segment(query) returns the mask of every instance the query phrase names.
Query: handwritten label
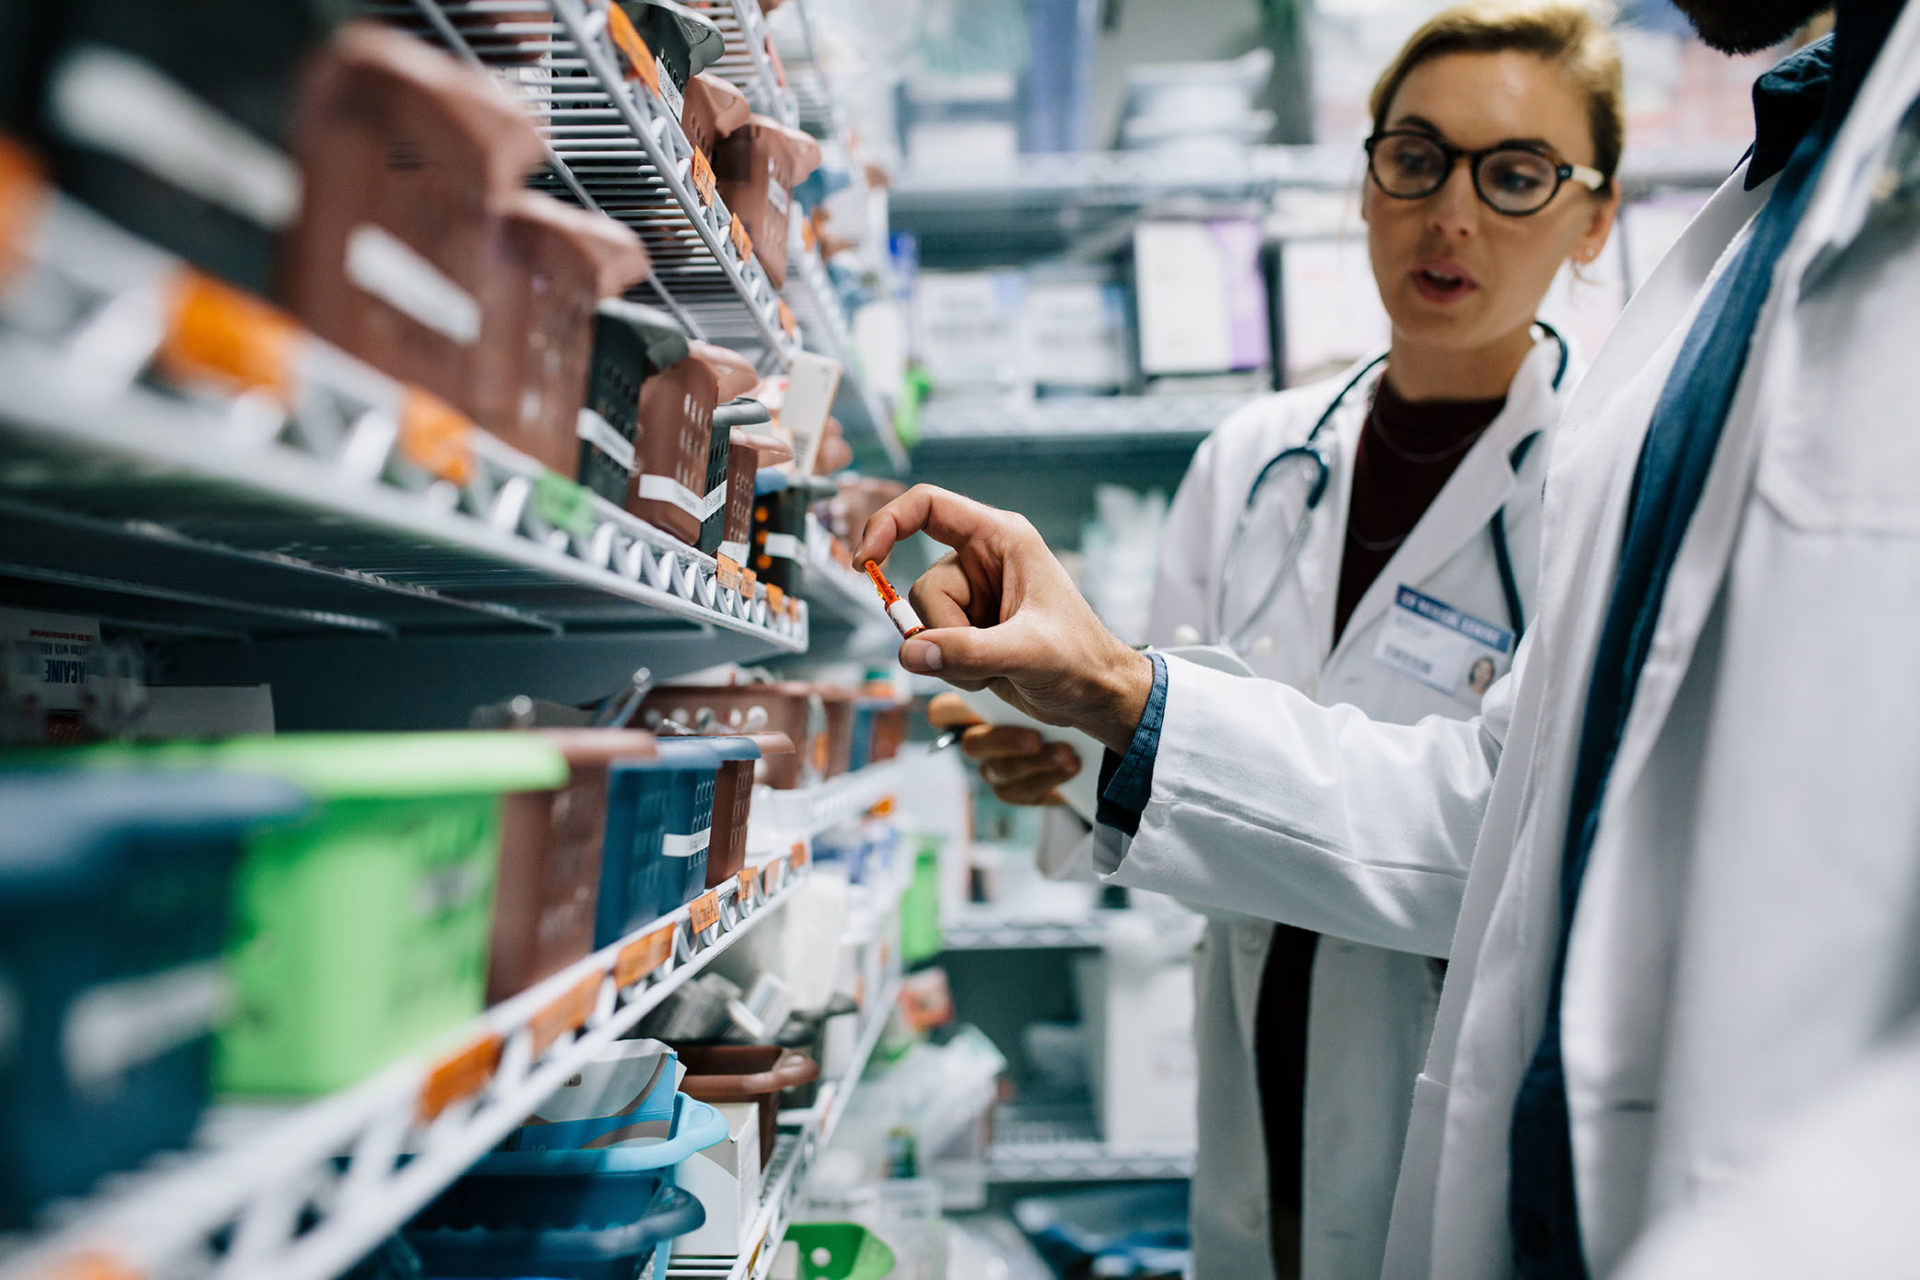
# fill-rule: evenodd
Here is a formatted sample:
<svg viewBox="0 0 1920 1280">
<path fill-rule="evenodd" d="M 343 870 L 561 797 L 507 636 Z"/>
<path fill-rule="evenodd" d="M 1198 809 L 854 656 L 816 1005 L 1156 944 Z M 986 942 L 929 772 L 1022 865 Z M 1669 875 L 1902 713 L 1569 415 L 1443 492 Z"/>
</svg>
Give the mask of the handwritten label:
<svg viewBox="0 0 1920 1280">
<path fill-rule="evenodd" d="M 429 1069 L 417 1099 L 416 1112 L 421 1123 L 431 1122 L 454 1102 L 478 1092 L 491 1078 L 498 1065 L 503 1043 L 498 1035 L 487 1034 L 443 1058 Z"/>
<path fill-rule="evenodd" d="M 720 920 L 717 890 L 710 890 L 689 904 L 690 918 L 694 933 L 702 933 L 716 926 Z"/>
<path fill-rule="evenodd" d="M 752 257 L 753 248 L 751 239 L 737 214 L 732 214 L 730 223 L 729 236 L 742 262 L 746 261 Z"/>
<path fill-rule="evenodd" d="M 612 41 L 625 57 L 629 65 L 628 78 L 638 78 L 656 95 L 660 94 L 658 62 L 651 50 L 620 6 L 616 4 L 608 6 L 609 23 L 608 30 Z"/>
<path fill-rule="evenodd" d="M 692 155 L 690 164 L 691 184 L 701 202 L 710 209 L 713 205 L 717 195 L 717 179 L 705 154 L 696 150 Z"/>
<path fill-rule="evenodd" d="M 623 988 L 630 987 L 655 971 L 671 957 L 674 930 L 670 925 L 653 931 L 641 938 L 624 946 L 617 955 L 614 971 L 616 984 Z"/>
<path fill-rule="evenodd" d="M 529 1022 L 534 1058 L 539 1058 L 556 1041 L 584 1025 L 594 1009 L 604 973 L 595 973 L 586 976 L 567 991 L 537 1012 Z"/>
<path fill-rule="evenodd" d="M 726 555 L 722 554 L 716 557 L 716 576 L 721 586 L 729 590 L 739 591 L 743 569 L 739 564 Z"/>
</svg>

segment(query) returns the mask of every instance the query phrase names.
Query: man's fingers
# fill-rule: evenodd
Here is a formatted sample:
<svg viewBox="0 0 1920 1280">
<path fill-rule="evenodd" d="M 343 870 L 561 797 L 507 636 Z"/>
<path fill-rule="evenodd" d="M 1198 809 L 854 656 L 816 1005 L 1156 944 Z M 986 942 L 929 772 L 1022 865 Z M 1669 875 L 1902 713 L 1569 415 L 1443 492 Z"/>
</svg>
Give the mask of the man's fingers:
<svg viewBox="0 0 1920 1280">
<path fill-rule="evenodd" d="M 896 543 L 920 531 L 950 547 L 958 547 L 978 538 L 1015 529 L 1024 523 L 1019 516 L 993 508 L 934 486 L 920 483 L 879 510 L 869 520 L 853 556 L 857 565 L 870 560 L 884 561 Z"/>
<path fill-rule="evenodd" d="M 993 786 L 994 794 L 1004 803 L 1021 806 L 1053 806 L 1062 805 L 1066 802 L 1054 786 L 1048 785 L 1045 778 Z"/>
<path fill-rule="evenodd" d="M 1044 745 L 1040 734 L 1034 730 L 1017 726 L 989 726 L 983 725 L 968 730 L 960 741 L 963 751 L 971 760 L 982 761 L 1040 756 Z"/>
<path fill-rule="evenodd" d="M 955 556 L 949 553 L 934 564 L 912 584 L 908 592 L 909 603 L 925 625 L 930 628 L 962 627 L 971 625 L 971 618 L 967 611 L 973 596 L 973 588 Z"/>
<path fill-rule="evenodd" d="M 970 726 L 982 725 L 986 722 L 971 709 L 959 695 L 952 693 L 941 693 L 931 699 L 927 709 L 927 716 L 931 724 L 940 729 L 966 728 Z"/>
<path fill-rule="evenodd" d="M 1036 638 L 1033 628 L 1017 618 L 991 627 L 954 626 L 930 629 L 901 644 L 900 662 L 910 672 L 937 676 L 960 687 L 976 686 L 996 678 L 1015 678 L 1027 672 L 1044 669 L 1051 658 L 1044 644 Z"/>
<path fill-rule="evenodd" d="M 981 779 L 997 786 L 1044 780 L 1047 788 L 1059 785 L 1077 775 L 1080 765 L 1076 755 L 1060 743 L 1047 750 L 1018 755 L 1006 755 L 984 760 L 980 767 Z"/>
</svg>

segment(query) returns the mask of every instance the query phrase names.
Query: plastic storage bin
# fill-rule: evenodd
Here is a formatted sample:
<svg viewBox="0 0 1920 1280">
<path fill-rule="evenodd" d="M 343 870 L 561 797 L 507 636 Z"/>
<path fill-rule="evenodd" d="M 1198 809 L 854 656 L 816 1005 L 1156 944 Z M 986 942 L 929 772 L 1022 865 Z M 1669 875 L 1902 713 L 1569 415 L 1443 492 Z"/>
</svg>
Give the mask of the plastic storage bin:
<svg viewBox="0 0 1920 1280">
<path fill-rule="evenodd" d="M 609 297 L 596 306 L 586 401 L 590 415 L 583 417 L 578 481 L 618 506 L 626 507 L 636 470 L 640 395 L 646 380 L 687 357 L 688 341 L 677 321 L 665 311 Z"/>
<path fill-rule="evenodd" d="M 504 812 L 501 856 L 489 954 L 487 996 L 489 1004 L 505 999 L 589 953 L 593 947 L 611 768 L 617 761 L 658 759 L 652 735 L 634 731 L 581 729 L 536 731 L 566 758 L 570 781 L 560 790 L 520 792 L 509 797 Z"/>
<path fill-rule="evenodd" d="M 657 741 L 658 759 L 645 762 L 623 762 L 613 768 L 594 945 L 607 946 L 648 922 L 673 911 L 704 890 L 707 849 L 710 838 L 714 788 L 719 759 L 711 747 L 700 740 L 667 738 Z"/>
<path fill-rule="evenodd" d="M 708 513 L 706 484 L 715 410 L 718 405 L 752 390 L 759 378 L 750 361 L 736 352 L 701 341 L 693 341 L 686 358 L 648 379 L 640 391 L 638 468 L 628 510 L 692 546 L 699 540 L 702 524 Z"/>
<path fill-rule="evenodd" d="M 684 131 L 694 149 L 702 153 L 710 160 L 716 143 L 734 132 L 747 121 L 751 113 L 747 98 L 738 87 L 712 73 L 702 73 L 691 77 L 685 87 L 681 119 Z"/>
<path fill-rule="evenodd" d="M 772 1156 L 776 1137 L 780 1092 L 818 1078 L 818 1066 L 810 1057 L 775 1045 L 676 1045 L 685 1073 L 680 1086 L 684 1093 L 709 1103 L 759 1105 L 760 1158 L 763 1169 Z"/>
<path fill-rule="evenodd" d="M 482 318 L 482 343 L 493 355 L 476 369 L 475 382 L 460 404 L 487 430 L 563 477 L 577 479 L 581 462 L 580 414 L 587 393 L 597 304 L 647 277 L 650 263 L 637 235 L 604 214 L 573 208 L 538 192 L 523 191 L 503 201 L 496 306 Z"/>
<path fill-rule="evenodd" d="M 522 191 L 522 178 L 543 159 L 542 144 L 524 110 L 486 75 L 401 33 L 364 23 L 346 27 L 303 82 L 292 148 L 302 177 L 302 199 L 280 258 L 280 292 L 292 311 L 319 336 L 396 377 L 431 391 L 471 418 L 482 418 L 472 394 L 492 365 L 509 357 L 500 345 L 525 341 L 505 323 L 518 282 L 501 259 L 501 210 Z"/>
<path fill-rule="evenodd" d="M 770 411 L 758 400 L 740 397 L 721 405 L 716 409 L 712 423 L 706 478 L 707 497 L 698 546 L 703 551 L 713 555 L 720 550 L 731 504 L 733 439 L 738 428 L 763 426 L 770 421 Z"/>
<path fill-rule="evenodd" d="M 725 686 L 667 686 L 654 689 L 647 696 L 640 714 L 643 725 L 653 730 L 668 722 L 699 733 L 779 733 L 795 746 L 792 753 L 765 756 L 757 778 L 776 789 L 790 789 L 821 777 L 817 762 L 829 758 L 827 701 L 813 684 L 789 681 Z"/>
<path fill-rule="evenodd" d="M 724 737 L 710 740 L 720 759 L 716 777 L 712 832 L 707 855 L 706 887 L 713 888 L 738 874 L 745 865 L 746 846 L 755 776 L 760 761 L 766 757 L 793 753 L 792 743 L 782 734 L 765 734 L 746 737 Z"/>
<path fill-rule="evenodd" d="M 725 53 L 725 36 L 711 19 L 672 0 L 620 0 L 620 6 L 656 57 L 663 74 L 661 78 L 663 93 L 670 84 L 675 98 L 683 93 L 692 77 L 720 59 Z"/>
<path fill-rule="evenodd" d="M 762 580 L 792 594 L 802 594 L 806 515 L 811 496 L 810 489 L 783 484 L 773 491 L 756 494 L 751 535 L 751 567 Z"/>
<path fill-rule="evenodd" d="M 794 1223 L 788 1230 L 787 1238 L 797 1249 L 801 1280 L 882 1280 L 892 1274 L 896 1263 L 895 1252 L 867 1227 L 852 1223 Z"/>
<path fill-rule="evenodd" d="M 743 223 L 753 244 L 755 256 L 776 288 L 785 287 L 792 189 L 822 163 L 820 144 L 808 135 L 762 115 L 755 115 L 715 146 L 712 162 L 720 193 L 727 206 Z"/>
<path fill-rule="evenodd" d="M 607 1045 L 562 1084 L 506 1141 L 505 1150 L 576 1150 L 610 1148 L 671 1138 L 679 1071 L 675 1051 L 657 1040 L 623 1039 Z"/>
<path fill-rule="evenodd" d="M 298 814 L 307 804 L 299 789 L 274 779 L 238 775 L 187 775 L 34 769 L 0 776 L 0 885 L 0 987 L 9 1012 L 0 1029 L 0 1226 L 19 1227 L 48 1199 L 82 1193 L 99 1175 L 188 1140 L 208 1097 L 212 1033 L 229 988 L 220 960 L 228 935 L 235 868 L 247 834 Z"/>
<path fill-rule="evenodd" d="M 404 1233 L 430 1277 L 539 1277 L 566 1280 L 632 1280 L 639 1276 L 665 1277 L 673 1238 L 699 1227 L 706 1217 L 699 1201 L 673 1183 L 676 1164 L 726 1136 L 725 1122 L 712 1108 L 683 1095 L 676 1098 L 673 1137 L 653 1145 L 586 1151 L 520 1151 L 487 1156 L 414 1219 Z"/>
<path fill-rule="evenodd" d="M 737 426 L 731 432 L 726 501 L 724 505 L 719 551 L 743 566 L 749 565 L 756 481 L 759 472 L 792 459 L 792 446 L 769 435 L 757 434 Z"/>
</svg>

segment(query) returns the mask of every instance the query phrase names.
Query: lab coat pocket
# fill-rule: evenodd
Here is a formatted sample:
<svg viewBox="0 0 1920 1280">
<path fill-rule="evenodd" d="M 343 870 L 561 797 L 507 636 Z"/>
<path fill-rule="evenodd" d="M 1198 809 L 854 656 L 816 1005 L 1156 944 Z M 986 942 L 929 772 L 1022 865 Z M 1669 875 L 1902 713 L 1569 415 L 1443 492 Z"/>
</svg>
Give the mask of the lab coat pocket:
<svg viewBox="0 0 1920 1280">
<path fill-rule="evenodd" d="M 1920 211 L 1908 210 L 1901 216 L 1871 217 L 1843 253 L 1825 262 L 1766 345 L 1766 360 L 1748 373 L 1766 378 L 1765 394 L 1751 398 L 1768 423 L 1756 482 L 1760 493 L 1792 526 L 1809 533 L 1864 533 L 1882 537 L 1920 537 L 1920 431 L 1914 430 L 1911 335 L 1920 284 Z"/>
</svg>

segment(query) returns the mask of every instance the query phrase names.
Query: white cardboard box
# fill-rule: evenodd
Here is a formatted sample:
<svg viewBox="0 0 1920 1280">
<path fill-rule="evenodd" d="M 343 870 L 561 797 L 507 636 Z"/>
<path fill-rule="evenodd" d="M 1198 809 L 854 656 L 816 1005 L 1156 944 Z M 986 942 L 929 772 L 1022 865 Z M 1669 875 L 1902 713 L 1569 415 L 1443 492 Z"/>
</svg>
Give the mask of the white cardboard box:
<svg viewBox="0 0 1920 1280">
<path fill-rule="evenodd" d="M 728 1124 L 728 1138 L 684 1160 L 676 1169 L 677 1184 L 694 1195 L 707 1210 L 704 1226 L 675 1240 L 674 1258 L 700 1256 L 732 1257 L 752 1243 L 744 1239 L 758 1212 L 762 1186 L 758 1103 L 716 1105 Z"/>
</svg>

